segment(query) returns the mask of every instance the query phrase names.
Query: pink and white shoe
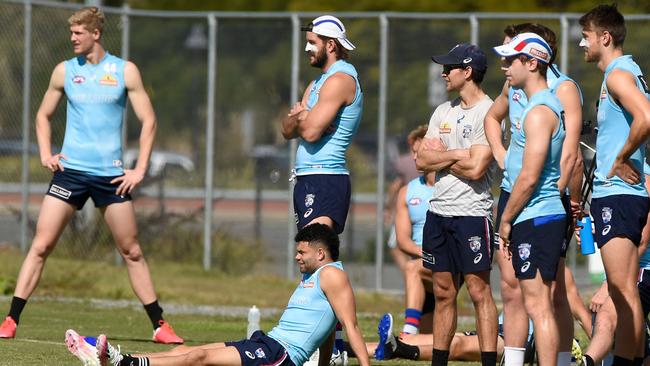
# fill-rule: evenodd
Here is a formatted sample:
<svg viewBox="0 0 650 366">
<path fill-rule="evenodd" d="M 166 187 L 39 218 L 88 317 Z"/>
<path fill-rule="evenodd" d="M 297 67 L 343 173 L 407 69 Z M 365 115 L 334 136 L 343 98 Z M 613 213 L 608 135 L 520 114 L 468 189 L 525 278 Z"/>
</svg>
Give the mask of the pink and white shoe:
<svg viewBox="0 0 650 366">
<path fill-rule="evenodd" d="M 80 336 L 75 330 L 70 329 L 65 332 L 65 342 L 68 350 L 80 360 L 84 366 L 101 366 L 97 348 L 86 342 L 83 336 Z"/>
</svg>

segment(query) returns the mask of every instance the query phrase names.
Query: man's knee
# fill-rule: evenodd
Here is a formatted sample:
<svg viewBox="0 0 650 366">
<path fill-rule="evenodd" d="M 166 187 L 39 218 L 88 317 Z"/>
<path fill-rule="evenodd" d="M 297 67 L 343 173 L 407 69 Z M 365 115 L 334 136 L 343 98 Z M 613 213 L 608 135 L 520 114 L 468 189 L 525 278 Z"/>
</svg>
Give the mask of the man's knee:
<svg viewBox="0 0 650 366">
<path fill-rule="evenodd" d="M 420 270 L 422 266 L 421 261 L 413 260 L 407 260 L 405 264 L 404 271 L 406 276 L 417 278 L 419 279 L 420 277 Z"/>
<path fill-rule="evenodd" d="M 120 252 L 123 257 L 126 261 L 137 262 L 143 260 L 143 254 L 139 244 L 134 238 L 130 243 L 125 245 L 120 245 Z"/>
<path fill-rule="evenodd" d="M 457 288 L 454 286 L 453 281 L 449 281 L 443 280 L 445 281 L 436 280 L 434 287 L 434 293 L 436 301 L 436 304 L 444 304 L 456 301 L 457 292 Z"/>
<path fill-rule="evenodd" d="M 638 289 L 635 283 L 629 282 L 631 283 L 614 284 L 610 284 L 609 289 L 610 295 L 613 301 L 626 301 L 626 302 L 630 299 L 634 297 L 638 297 Z"/>
<path fill-rule="evenodd" d="M 45 240 L 36 236 L 33 241 L 31 246 L 29 250 L 28 256 L 41 258 L 46 259 L 52 252 L 56 245 L 56 241 Z"/>
<path fill-rule="evenodd" d="M 527 296 L 524 300 L 524 304 L 527 312 L 531 318 L 534 318 L 548 314 L 552 315 L 553 314 L 552 310 L 550 306 L 550 299 L 546 299 L 541 296 Z"/>
<path fill-rule="evenodd" d="M 467 276 L 466 279 L 467 288 L 469 293 L 472 300 L 475 304 L 483 303 L 491 298 L 491 289 L 489 284 L 483 278 L 476 276 Z"/>
<path fill-rule="evenodd" d="M 207 356 L 208 354 L 206 350 L 202 349 L 199 348 L 188 353 L 184 359 L 184 361 L 183 365 L 188 365 L 197 366 L 204 365 L 206 364 Z"/>
</svg>

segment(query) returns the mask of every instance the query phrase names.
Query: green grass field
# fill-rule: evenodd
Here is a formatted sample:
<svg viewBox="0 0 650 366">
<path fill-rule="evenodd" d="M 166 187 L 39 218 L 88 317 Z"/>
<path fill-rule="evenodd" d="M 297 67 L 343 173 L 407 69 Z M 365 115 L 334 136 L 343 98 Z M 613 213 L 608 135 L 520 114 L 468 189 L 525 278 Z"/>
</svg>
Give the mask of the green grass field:
<svg viewBox="0 0 650 366">
<path fill-rule="evenodd" d="M 86 335 L 108 334 L 110 342 L 121 344 L 123 350 L 130 352 L 146 352 L 167 350 L 171 347 L 151 343 L 151 326 L 142 307 L 129 303 L 122 303 L 110 308 L 97 305 L 90 299 L 125 300 L 136 301 L 128 283 L 125 269 L 99 262 L 84 262 L 54 257 L 48 260 L 41 284 L 23 312 L 16 339 L 0 341 L 0 365 L 76 365 L 77 361 L 67 350 L 63 342 L 65 329 L 72 328 Z M 255 275 L 238 277 L 225 275 L 216 271 L 205 272 L 198 266 L 154 262 L 150 265 L 163 308 L 178 308 L 170 305 L 201 305 L 235 307 L 249 307 L 254 304 L 263 309 L 283 309 L 297 282 L 271 276 Z M 197 314 L 179 313 L 169 310 L 165 315 L 177 332 L 191 345 L 240 339 L 245 337 L 247 322 L 244 316 L 209 316 Z M 361 315 L 359 320 L 366 341 L 377 341 L 376 324 L 381 314 L 387 311 L 394 313 L 397 322 L 396 327 L 401 327 L 402 298 L 362 291 L 357 291 L 357 307 Z M 0 316 L 6 314 L 22 255 L 12 250 L 0 249 L 0 290 L 6 296 L 0 300 Z M 279 316 L 279 311 L 276 315 L 263 317 L 261 327 L 267 331 L 275 325 Z M 428 365 L 428 362 L 384 361 L 383 365 Z M 472 363 L 450 363 L 458 365 L 476 365 Z"/>
</svg>

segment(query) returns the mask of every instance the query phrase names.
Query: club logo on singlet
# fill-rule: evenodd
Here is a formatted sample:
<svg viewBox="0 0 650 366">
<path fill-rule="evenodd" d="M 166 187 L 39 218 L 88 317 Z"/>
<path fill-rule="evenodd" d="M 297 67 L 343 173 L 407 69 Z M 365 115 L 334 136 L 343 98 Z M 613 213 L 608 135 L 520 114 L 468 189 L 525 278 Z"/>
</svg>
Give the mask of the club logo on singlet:
<svg viewBox="0 0 650 366">
<path fill-rule="evenodd" d="M 519 101 L 521 98 L 521 94 L 518 92 L 514 92 L 512 95 L 512 100 L 517 101 Z"/>
<path fill-rule="evenodd" d="M 447 134 L 451 133 L 451 128 L 449 123 L 445 121 L 443 121 L 440 125 L 439 129 L 439 133 L 442 134 Z"/>
<path fill-rule="evenodd" d="M 118 80 L 113 76 L 109 74 L 105 74 L 99 81 L 100 86 L 101 85 L 108 86 L 117 86 L 118 84 Z"/>
<path fill-rule="evenodd" d="M 73 83 L 77 84 L 81 84 L 85 82 L 85 77 L 80 75 L 75 75 L 72 79 Z"/>
<path fill-rule="evenodd" d="M 409 200 L 408 204 L 412 206 L 416 206 L 422 203 L 422 199 L 418 197 L 413 197 Z"/>
<path fill-rule="evenodd" d="M 472 130 L 472 126 L 470 125 L 464 125 L 463 128 L 462 133 L 462 137 L 466 139 L 467 139 L 470 137 Z"/>
<path fill-rule="evenodd" d="M 605 88 L 603 88 L 601 89 L 600 98 L 602 100 L 607 98 L 607 92 Z"/>
</svg>

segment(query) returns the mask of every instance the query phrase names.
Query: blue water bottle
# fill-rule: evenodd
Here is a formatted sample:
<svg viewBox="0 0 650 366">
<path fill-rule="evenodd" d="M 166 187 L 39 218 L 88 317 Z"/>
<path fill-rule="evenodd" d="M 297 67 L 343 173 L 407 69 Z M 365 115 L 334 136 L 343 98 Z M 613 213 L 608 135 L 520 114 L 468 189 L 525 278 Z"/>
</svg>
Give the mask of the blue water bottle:
<svg viewBox="0 0 650 366">
<path fill-rule="evenodd" d="M 582 255 L 589 255 L 595 253 L 594 240 L 592 230 L 592 222 L 591 217 L 588 215 L 583 217 L 580 221 L 580 228 L 581 250 Z"/>
</svg>

